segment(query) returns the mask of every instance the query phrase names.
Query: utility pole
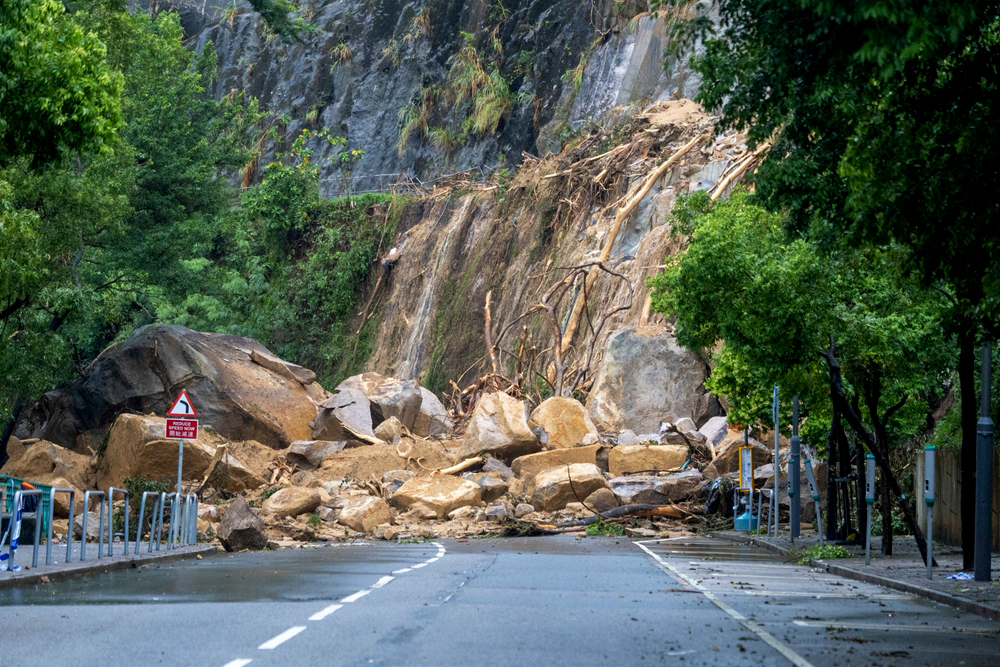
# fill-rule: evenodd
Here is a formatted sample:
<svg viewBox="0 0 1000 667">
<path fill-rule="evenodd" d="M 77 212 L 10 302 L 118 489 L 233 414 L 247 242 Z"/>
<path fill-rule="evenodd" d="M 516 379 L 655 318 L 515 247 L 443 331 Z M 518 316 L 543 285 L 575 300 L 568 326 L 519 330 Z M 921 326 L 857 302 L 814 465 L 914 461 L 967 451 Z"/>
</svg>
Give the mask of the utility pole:
<svg viewBox="0 0 1000 667">
<path fill-rule="evenodd" d="M 992 499 L 993 439 L 994 427 L 990 417 L 991 371 L 991 341 L 986 341 L 983 346 L 982 354 L 981 391 L 981 414 L 977 428 L 976 483 L 975 545 L 974 560 L 974 580 L 979 581 L 991 581 L 992 521 Z"/>
</svg>

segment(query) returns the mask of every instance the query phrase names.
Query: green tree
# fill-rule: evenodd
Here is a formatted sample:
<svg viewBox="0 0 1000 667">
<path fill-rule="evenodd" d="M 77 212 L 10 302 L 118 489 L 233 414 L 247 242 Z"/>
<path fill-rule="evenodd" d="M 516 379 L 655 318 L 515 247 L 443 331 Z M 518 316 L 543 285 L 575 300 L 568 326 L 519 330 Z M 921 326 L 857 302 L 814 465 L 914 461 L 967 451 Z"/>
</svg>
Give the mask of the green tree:
<svg viewBox="0 0 1000 667">
<path fill-rule="evenodd" d="M 682 218 L 679 230 L 690 232 L 689 248 L 674 265 L 651 281 L 654 310 L 676 316 L 678 342 L 704 354 L 722 344 L 708 387 L 728 396 L 735 418 L 751 423 L 766 416 L 772 383 L 803 398 L 810 422 L 834 426 L 835 414 L 842 414 L 877 458 L 887 488 L 891 489 L 914 534 L 921 540 L 911 503 L 903 498 L 888 461 L 890 448 L 919 432 L 939 399 L 955 353 L 938 326 L 945 297 L 905 279 L 898 268 L 900 250 L 892 246 L 828 254 L 806 239 L 787 236 L 782 217 L 757 206 L 746 193 L 735 193 L 728 201 L 709 209 L 704 194 L 687 201 L 686 226 Z M 831 385 L 831 369 L 840 373 L 840 387 Z M 889 496 L 883 497 L 883 515 L 889 518 Z M 830 391 L 840 392 L 831 405 Z"/>
<path fill-rule="evenodd" d="M 123 77 L 106 65 L 104 45 L 65 13 L 64 6 L 57 0 L 5 0 L 0 6 L 0 166 L 22 156 L 30 157 L 34 167 L 58 162 L 66 154 L 80 150 L 92 151 L 113 146 L 121 123 L 120 104 Z"/>
</svg>

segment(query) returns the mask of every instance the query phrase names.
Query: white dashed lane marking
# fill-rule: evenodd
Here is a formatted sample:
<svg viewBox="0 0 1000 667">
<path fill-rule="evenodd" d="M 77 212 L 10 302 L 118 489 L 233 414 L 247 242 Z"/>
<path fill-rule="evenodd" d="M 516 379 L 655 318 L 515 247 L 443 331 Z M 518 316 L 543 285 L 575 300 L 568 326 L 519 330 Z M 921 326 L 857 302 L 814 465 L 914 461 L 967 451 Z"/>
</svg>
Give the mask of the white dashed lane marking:
<svg viewBox="0 0 1000 667">
<path fill-rule="evenodd" d="M 317 621 L 322 620 L 334 612 L 343 607 L 343 604 L 333 604 L 318 612 L 309 617 L 309 621 Z"/>
<path fill-rule="evenodd" d="M 273 649 L 305 630 L 306 630 L 306 626 L 296 626 L 291 628 L 262 644 L 257 648 L 263 650 L 268 650 Z"/>
<path fill-rule="evenodd" d="M 340 600 L 340 603 L 331 605 L 311 615 L 308 620 L 313 621 L 321 621 L 344 606 L 344 603 L 352 603 L 395 580 L 395 575 L 404 574 L 427 566 L 441 559 L 447 552 L 441 543 L 432 543 L 438 550 L 435 556 L 423 562 L 410 567 L 394 571 L 389 575 L 383 576 L 370 588 L 361 590 Z M 308 626 L 295 626 L 260 645 L 257 649 L 266 650 L 273 649 L 305 630 Z M 222 667 L 243 667 L 252 662 L 252 659 L 235 659 Z"/>
<path fill-rule="evenodd" d="M 350 603 L 354 602 L 368 594 L 372 592 L 372 589 L 364 589 L 346 597 L 341 600 L 342 603 Z"/>
</svg>

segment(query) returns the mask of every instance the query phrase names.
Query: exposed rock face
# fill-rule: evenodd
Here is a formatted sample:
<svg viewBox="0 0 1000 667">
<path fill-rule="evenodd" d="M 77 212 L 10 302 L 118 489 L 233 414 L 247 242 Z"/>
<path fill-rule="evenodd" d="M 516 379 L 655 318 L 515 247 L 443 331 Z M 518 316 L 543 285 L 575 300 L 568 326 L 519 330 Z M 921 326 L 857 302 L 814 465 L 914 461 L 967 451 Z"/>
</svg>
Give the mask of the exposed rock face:
<svg viewBox="0 0 1000 667">
<path fill-rule="evenodd" d="M 583 405 L 578 401 L 569 397 L 553 396 L 543 401 L 531 414 L 528 423 L 532 431 L 539 434 L 538 438 L 545 449 L 561 449 L 583 445 L 599 444 L 600 439 L 597 429 Z"/>
<path fill-rule="evenodd" d="M 111 429 L 107 446 L 97 480 L 100 487 L 123 486 L 125 478 L 141 475 L 150 480 L 175 480 L 177 472 L 178 441 L 164 439 L 165 422 L 163 418 L 123 414 L 115 422 Z M 208 443 L 209 434 L 202 432 L 200 440 L 184 441 L 184 453 L 182 479 L 188 481 L 201 481 L 216 452 L 216 447 L 222 442 Z M 222 458 L 220 475 L 225 481 L 226 491 L 237 492 L 258 487 L 264 482 L 243 464 L 227 452 Z"/>
<path fill-rule="evenodd" d="M 419 410 L 412 429 L 415 434 L 422 437 L 444 436 L 452 433 L 453 425 L 444 406 L 434 393 L 423 387 L 419 387 L 422 399 Z"/>
<path fill-rule="evenodd" d="M 619 506 L 619 500 L 611 489 L 607 488 L 600 488 L 589 495 L 584 502 L 586 506 L 598 512 L 606 512 Z"/>
<path fill-rule="evenodd" d="M 354 530 L 367 533 L 373 531 L 377 526 L 391 522 L 393 516 L 392 511 L 388 504 L 380 498 L 369 496 L 361 496 L 348 499 L 338 518 L 338 522 Z"/>
<path fill-rule="evenodd" d="M 462 459 L 485 453 L 505 461 L 510 461 L 517 457 L 539 451 L 541 446 L 529 428 L 526 420 L 524 403 L 502 392 L 496 392 L 482 396 L 467 426 L 462 445 L 456 459 Z"/>
<path fill-rule="evenodd" d="M 590 445 L 592 446 L 579 447 L 535 453 L 519 457 L 512 462 L 511 467 L 514 474 L 523 480 L 528 480 L 542 471 L 561 466 L 583 463 L 596 465 L 597 455 L 602 445 Z"/>
<path fill-rule="evenodd" d="M 309 423 L 316 418 L 316 403 L 326 399 L 327 393 L 317 383 L 303 384 L 255 363 L 251 358 L 252 353 L 274 357 L 264 346 L 253 340 L 235 336 L 195 332 L 182 326 L 157 324 L 138 328 L 127 341 L 111 345 L 87 368 L 82 378 L 66 388 L 48 392 L 19 419 L 15 432 L 19 438 L 39 437 L 66 447 L 73 447 L 81 433 L 107 425 L 121 412 L 164 415 L 182 387 L 186 389 L 197 411 L 202 428 L 209 426 L 224 437 L 234 440 L 255 440 L 273 448 L 285 447 L 293 441 L 311 439 Z"/>
<path fill-rule="evenodd" d="M 679 502 L 685 500 L 690 497 L 704 480 L 702 473 L 696 469 L 691 469 L 661 478 L 658 489 L 662 493 L 672 502 Z"/>
<path fill-rule="evenodd" d="M 617 477 L 630 473 L 656 471 L 664 471 L 679 470 L 687 460 L 689 453 L 687 446 L 677 445 L 619 445 L 611 450 L 608 461 L 611 475 Z"/>
<path fill-rule="evenodd" d="M 667 333 L 628 329 L 616 333 L 609 338 L 603 363 L 588 399 L 587 407 L 596 425 L 603 430 L 613 431 L 628 428 L 637 433 L 656 432 L 665 414 L 688 414 L 699 423 L 722 412 L 718 401 L 705 390 L 703 384 L 708 374 L 708 366 L 694 354 L 680 347 L 672 336 Z"/>
<path fill-rule="evenodd" d="M 267 546 L 268 540 L 263 520 L 252 510 L 242 496 L 238 496 L 233 502 L 223 513 L 217 525 L 217 535 L 226 551 L 259 550 L 263 549 Z"/>
<path fill-rule="evenodd" d="M 546 511 L 552 511 L 563 509 L 569 503 L 584 499 L 599 489 L 607 486 L 603 475 L 595 464 L 572 464 L 543 471 L 535 475 L 526 487 L 526 495 L 531 505 Z"/>
<path fill-rule="evenodd" d="M 418 505 L 423 509 L 429 510 L 439 519 L 443 518 L 453 511 L 462 507 L 479 505 L 482 501 L 482 492 L 478 485 L 470 481 L 447 475 L 412 479 L 403 484 L 390 499 L 392 505 L 403 510 L 412 510 Z"/>
<path fill-rule="evenodd" d="M 21 456 L 11 460 L 0 469 L 0 473 L 44 484 L 56 486 L 65 486 L 66 484 L 54 482 L 60 479 L 79 491 L 96 488 L 96 474 L 89 458 L 47 441 L 41 440 L 29 445 Z M 77 503 L 82 504 L 82 493 L 77 493 Z M 63 500 L 57 497 L 57 503 Z"/>
<path fill-rule="evenodd" d="M 305 487 L 287 487 L 279 490 L 264 501 L 263 510 L 276 517 L 297 516 L 315 511 L 321 502 L 321 498 L 319 490 L 315 488 L 306 488 Z"/>
<path fill-rule="evenodd" d="M 326 460 L 333 457 L 347 446 L 347 441 L 339 441 L 307 440 L 307 441 L 294 441 L 286 454 L 286 458 L 289 463 L 293 463 L 307 469 L 321 467 Z"/>
</svg>

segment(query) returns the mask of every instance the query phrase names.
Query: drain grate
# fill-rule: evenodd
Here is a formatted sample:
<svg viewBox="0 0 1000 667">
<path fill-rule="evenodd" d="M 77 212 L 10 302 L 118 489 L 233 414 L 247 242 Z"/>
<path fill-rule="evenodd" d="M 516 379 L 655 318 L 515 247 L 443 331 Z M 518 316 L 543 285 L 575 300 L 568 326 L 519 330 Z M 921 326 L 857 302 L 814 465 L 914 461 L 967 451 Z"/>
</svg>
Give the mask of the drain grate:
<svg viewBox="0 0 1000 667">
<path fill-rule="evenodd" d="M 646 546 L 663 558 L 688 558 L 701 560 L 725 562 L 735 561 L 740 562 L 771 562 L 782 563 L 786 560 L 781 556 L 749 544 L 744 544 L 709 538 L 697 538 L 691 539 L 690 538 L 666 540 L 660 542 L 646 543 Z"/>
</svg>

